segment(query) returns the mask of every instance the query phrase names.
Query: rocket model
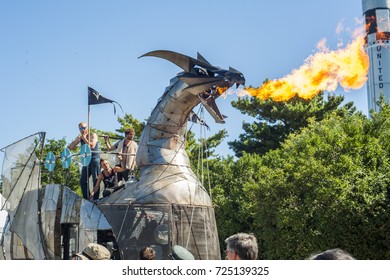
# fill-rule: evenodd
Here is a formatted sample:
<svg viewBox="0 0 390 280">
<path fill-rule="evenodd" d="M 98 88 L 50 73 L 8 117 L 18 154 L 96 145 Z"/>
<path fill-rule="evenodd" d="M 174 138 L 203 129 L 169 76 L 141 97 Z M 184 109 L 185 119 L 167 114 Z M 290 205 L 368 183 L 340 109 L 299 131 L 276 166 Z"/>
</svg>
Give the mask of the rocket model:
<svg viewBox="0 0 390 280">
<path fill-rule="evenodd" d="M 370 66 L 367 85 L 368 97 L 368 106 L 369 110 L 379 111 L 379 107 L 376 103 L 382 93 L 387 103 L 390 99 L 390 46 L 389 42 L 390 38 L 390 0 L 362 0 L 363 14 L 365 19 L 366 29 L 366 49 L 370 62 Z"/>
</svg>

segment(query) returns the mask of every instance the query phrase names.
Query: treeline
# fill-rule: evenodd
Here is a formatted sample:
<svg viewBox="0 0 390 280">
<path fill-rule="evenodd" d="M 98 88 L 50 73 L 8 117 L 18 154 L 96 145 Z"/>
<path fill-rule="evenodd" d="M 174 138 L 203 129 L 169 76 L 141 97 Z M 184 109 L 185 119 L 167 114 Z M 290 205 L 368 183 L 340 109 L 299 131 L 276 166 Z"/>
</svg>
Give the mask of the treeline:
<svg viewBox="0 0 390 280">
<path fill-rule="evenodd" d="M 286 133 L 280 142 L 271 137 L 270 143 L 274 148 L 261 150 L 249 140 L 249 145 L 240 142 L 246 149 L 239 151 L 242 155 L 237 161 L 227 160 L 213 171 L 213 190 L 217 216 L 224 218 L 218 220 L 220 235 L 222 239 L 232 232 L 243 231 L 254 233 L 259 239 L 260 259 L 305 259 L 312 253 L 338 247 L 346 250 L 359 259 L 390 259 L 389 185 L 390 181 L 389 149 L 390 145 L 390 106 L 381 102 L 381 112 L 372 114 L 370 119 L 358 112 L 349 104 L 330 110 L 319 117 L 310 115 L 299 129 L 297 125 L 291 133 Z M 273 130 L 266 124 L 256 126 L 263 132 Z M 282 126 L 287 123 L 280 122 L 275 126 Z M 270 110 L 279 111 L 278 107 L 274 107 Z M 241 139 L 249 138 L 245 133 Z M 219 175 L 222 169 L 224 176 Z M 250 152 L 253 147 L 256 152 Z"/>
</svg>

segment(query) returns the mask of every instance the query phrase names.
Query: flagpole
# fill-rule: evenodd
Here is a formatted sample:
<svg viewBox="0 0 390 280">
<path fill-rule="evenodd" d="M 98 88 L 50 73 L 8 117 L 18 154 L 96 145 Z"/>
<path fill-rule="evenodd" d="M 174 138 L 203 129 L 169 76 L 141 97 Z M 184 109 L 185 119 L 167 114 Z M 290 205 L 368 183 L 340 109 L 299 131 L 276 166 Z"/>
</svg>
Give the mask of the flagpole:
<svg viewBox="0 0 390 280">
<path fill-rule="evenodd" d="M 90 127 L 90 105 L 88 105 L 88 122 L 87 120 L 88 124 L 87 123 L 88 131 L 88 141 L 90 141 L 90 132 L 91 134 Z"/>
<path fill-rule="evenodd" d="M 90 113 L 89 90 L 89 84 L 88 86 L 88 116 L 87 120 L 88 124 L 87 123 L 88 131 L 88 142 L 90 142 L 90 132 L 91 134 L 90 125 Z M 90 191 L 89 176 L 89 171 L 90 173 L 89 164 L 87 167 L 87 191 L 88 195 Z M 88 146 L 90 147 L 89 143 Z"/>
<path fill-rule="evenodd" d="M 89 92 L 88 94 L 88 116 L 87 120 L 88 134 L 88 141 L 90 141 L 90 130 L 91 132 L 90 127 L 90 111 L 89 96 Z"/>
</svg>

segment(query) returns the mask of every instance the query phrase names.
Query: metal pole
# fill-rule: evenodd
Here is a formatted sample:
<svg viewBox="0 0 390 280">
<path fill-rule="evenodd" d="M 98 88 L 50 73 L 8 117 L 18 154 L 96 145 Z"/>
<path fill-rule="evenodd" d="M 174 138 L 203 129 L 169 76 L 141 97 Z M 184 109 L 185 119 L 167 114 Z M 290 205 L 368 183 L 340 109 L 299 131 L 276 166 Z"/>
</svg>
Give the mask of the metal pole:
<svg viewBox="0 0 390 280">
<path fill-rule="evenodd" d="M 90 137 L 91 132 L 90 127 L 90 112 L 89 95 L 89 85 L 87 90 L 88 96 L 88 125 L 87 123 L 88 131 L 88 140 L 89 142 L 91 138 Z M 88 164 L 87 169 L 87 194 L 89 194 L 90 188 L 89 180 L 90 174 L 89 175 L 90 169 Z M 90 147 L 89 143 L 88 146 Z"/>
</svg>

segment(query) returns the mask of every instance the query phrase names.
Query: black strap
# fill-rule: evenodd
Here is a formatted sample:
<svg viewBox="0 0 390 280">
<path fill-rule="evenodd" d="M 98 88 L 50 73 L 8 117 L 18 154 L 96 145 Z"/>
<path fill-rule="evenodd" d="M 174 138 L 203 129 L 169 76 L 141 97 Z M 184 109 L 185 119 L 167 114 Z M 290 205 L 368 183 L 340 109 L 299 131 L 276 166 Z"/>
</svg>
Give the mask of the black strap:
<svg viewBox="0 0 390 280">
<path fill-rule="evenodd" d="M 90 260 L 95 260 L 83 251 L 81 254 Z"/>
</svg>

